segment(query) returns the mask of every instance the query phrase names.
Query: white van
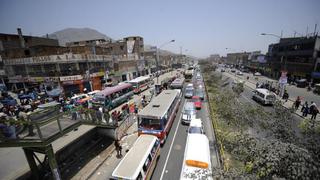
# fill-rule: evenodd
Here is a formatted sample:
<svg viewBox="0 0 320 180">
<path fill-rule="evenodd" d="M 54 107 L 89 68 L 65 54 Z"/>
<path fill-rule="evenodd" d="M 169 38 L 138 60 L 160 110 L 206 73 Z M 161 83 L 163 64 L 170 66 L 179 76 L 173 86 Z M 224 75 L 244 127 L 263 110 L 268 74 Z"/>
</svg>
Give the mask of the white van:
<svg viewBox="0 0 320 180">
<path fill-rule="evenodd" d="M 276 96 L 275 93 L 272 92 L 267 89 L 259 88 L 258 88 L 253 91 L 253 93 L 254 93 L 252 97 L 252 99 L 264 105 L 273 105 L 276 100 Z"/>
</svg>

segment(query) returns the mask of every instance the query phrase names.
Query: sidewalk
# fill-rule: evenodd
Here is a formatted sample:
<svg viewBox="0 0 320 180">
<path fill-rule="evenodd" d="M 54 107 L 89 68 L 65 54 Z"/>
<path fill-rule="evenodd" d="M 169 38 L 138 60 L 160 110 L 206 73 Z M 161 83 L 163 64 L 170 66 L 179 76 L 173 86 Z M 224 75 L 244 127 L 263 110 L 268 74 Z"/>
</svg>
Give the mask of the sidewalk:
<svg viewBox="0 0 320 180">
<path fill-rule="evenodd" d="M 227 76 L 231 78 L 235 78 L 239 80 L 243 80 L 245 85 L 251 89 L 253 90 L 256 89 L 256 82 L 253 81 L 249 79 L 250 80 L 245 79 L 245 76 L 235 76 L 235 75 L 228 72 L 226 72 Z M 289 99 L 286 103 L 283 99 L 278 96 L 277 97 L 278 99 L 282 101 L 284 107 L 288 109 L 291 109 L 293 107 L 294 101 L 293 99 L 289 98 Z M 311 117 L 310 113 L 307 117 L 303 117 L 302 114 L 301 110 L 303 102 L 302 102 L 298 109 L 294 113 L 302 118 L 311 118 Z M 320 116 L 317 116 L 316 120 L 319 121 L 320 121 Z M 266 78 L 264 78 L 267 80 L 270 78 Z M 276 80 L 272 80 L 270 79 L 270 81 L 274 81 Z"/>
<path fill-rule="evenodd" d="M 109 179 L 112 174 L 113 171 L 127 152 L 132 146 L 138 137 L 137 130 L 137 122 L 135 122 L 127 131 L 127 135 L 122 138 L 121 141 L 122 149 L 123 147 L 122 154 L 123 155 L 120 159 L 116 157 L 116 153 L 114 145 L 112 145 L 97 156 L 94 158 L 83 167 L 81 168 L 77 174 L 71 179 L 75 180 L 79 180 L 77 179 L 84 180 L 90 179 L 95 180 L 102 180 Z"/>
</svg>

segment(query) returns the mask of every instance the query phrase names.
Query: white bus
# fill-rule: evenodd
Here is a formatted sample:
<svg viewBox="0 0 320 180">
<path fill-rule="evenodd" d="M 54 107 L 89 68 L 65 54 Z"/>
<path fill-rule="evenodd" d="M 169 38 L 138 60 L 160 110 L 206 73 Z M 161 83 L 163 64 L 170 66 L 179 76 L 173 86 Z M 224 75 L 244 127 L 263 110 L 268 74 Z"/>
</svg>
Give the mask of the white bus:
<svg viewBox="0 0 320 180">
<path fill-rule="evenodd" d="M 183 78 L 177 78 L 171 83 L 170 87 L 173 89 L 182 89 L 184 84 L 185 79 Z"/>
<path fill-rule="evenodd" d="M 184 156 L 180 178 L 182 180 L 200 179 L 204 179 L 213 180 L 212 175 L 211 164 L 210 155 L 209 142 L 208 138 L 204 134 L 200 134 L 196 133 L 192 134 L 188 133 Z"/>
<path fill-rule="evenodd" d="M 152 83 L 152 78 L 151 80 L 150 76 L 140 76 L 142 77 L 138 77 L 129 81 L 130 85 L 131 83 L 134 89 L 134 93 L 139 93 L 149 88 L 149 87 Z"/>
<path fill-rule="evenodd" d="M 160 155 L 160 143 L 157 137 L 150 135 L 140 135 L 132 147 L 129 151 L 120 162 L 113 172 L 112 175 L 111 180 L 121 179 L 130 180 L 138 180 L 151 179 L 151 176 L 155 168 L 158 159 Z"/>
<path fill-rule="evenodd" d="M 151 134 L 157 136 L 160 140 L 162 145 L 166 139 L 175 118 L 178 111 L 181 97 L 181 90 L 163 90 L 159 95 L 153 98 L 151 102 L 138 113 L 138 134 Z"/>
</svg>

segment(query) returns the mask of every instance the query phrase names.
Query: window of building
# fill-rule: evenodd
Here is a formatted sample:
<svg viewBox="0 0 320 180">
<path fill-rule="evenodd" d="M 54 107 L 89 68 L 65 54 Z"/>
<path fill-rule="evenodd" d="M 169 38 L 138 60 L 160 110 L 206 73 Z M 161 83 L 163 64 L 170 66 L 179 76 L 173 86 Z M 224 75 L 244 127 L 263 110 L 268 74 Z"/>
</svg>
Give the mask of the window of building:
<svg viewBox="0 0 320 180">
<path fill-rule="evenodd" d="M 30 49 L 29 51 L 28 49 L 24 51 L 25 56 L 30 56 Z"/>
<path fill-rule="evenodd" d="M 121 45 L 120 48 L 122 51 L 124 48 L 124 46 Z"/>
</svg>

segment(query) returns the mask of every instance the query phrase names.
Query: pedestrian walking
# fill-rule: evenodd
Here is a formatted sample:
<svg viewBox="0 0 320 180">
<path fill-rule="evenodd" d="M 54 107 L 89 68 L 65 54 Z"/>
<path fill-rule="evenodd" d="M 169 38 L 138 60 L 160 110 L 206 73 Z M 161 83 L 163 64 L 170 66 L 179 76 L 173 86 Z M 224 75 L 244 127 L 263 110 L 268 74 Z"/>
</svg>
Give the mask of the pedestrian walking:
<svg viewBox="0 0 320 180">
<path fill-rule="evenodd" d="M 314 105 L 312 112 L 311 120 L 315 120 L 317 115 L 319 112 L 318 108 L 315 106 Z"/>
<path fill-rule="evenodd" d="M 303 117 L 307 117 L 307 116 L 309 112 L 309 108 L 307 102 L 304 106 L 303 110 L 302 114 L 303 112 L 302 116 L 303 114 Z"/>
<path fill-rule="evenodd" d="M 298 96 L 295 102 L 295 109 L 296 111 L 299 107 L 301 103 L 301 98 L 302 97 Z"/>
<path fill-rule="evenodd" d="M 285 89 L 283 96 L 283 100 L 284 98 L 285 102 L 287 102 L 289 98 L 289 95 L 287 91 Z"/>
<path fill-rule="evenodd" d="M 311 100 L 311 104 L 309 108 L 309 112 L 311 115 L 315 107 L 317 107 L 316 103 L 312 101 Z"/>
<path fill-rule="evenodd" d="M 122 147 L 119 140 L 117 139 L 114 144 L 117 152 L 117 158 L 121 158 L 122 156 Z"/>
</svg>

